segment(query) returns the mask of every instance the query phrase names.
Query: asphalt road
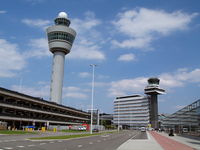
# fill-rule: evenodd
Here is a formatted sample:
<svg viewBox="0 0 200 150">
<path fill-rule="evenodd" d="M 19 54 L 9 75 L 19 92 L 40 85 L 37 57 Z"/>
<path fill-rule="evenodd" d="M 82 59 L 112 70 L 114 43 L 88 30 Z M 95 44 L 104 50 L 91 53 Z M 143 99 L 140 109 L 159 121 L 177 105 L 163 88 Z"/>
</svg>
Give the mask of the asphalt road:
<svg viewBox="0 0 200 150">
<path fill-rule="evenodd" d="M 89 137 L 87 137 L 76 139 L 62 140 L 42 141 L 32 141 L 24 139 L 31 136 L 26 135 L 22 135 L 14 136 L 10 135 L 6 136 L 0 136 L 0 150 L 115 150 L 123 143 L 129 139 L 130 139 L 137 136 L 137 138 L 139 138 L 141 134 L 141 138 L 145 138 L 144 137 L 143 133 L 136 131 L 120 131 L 119 133 L 107 134 Z"/>
</svg>

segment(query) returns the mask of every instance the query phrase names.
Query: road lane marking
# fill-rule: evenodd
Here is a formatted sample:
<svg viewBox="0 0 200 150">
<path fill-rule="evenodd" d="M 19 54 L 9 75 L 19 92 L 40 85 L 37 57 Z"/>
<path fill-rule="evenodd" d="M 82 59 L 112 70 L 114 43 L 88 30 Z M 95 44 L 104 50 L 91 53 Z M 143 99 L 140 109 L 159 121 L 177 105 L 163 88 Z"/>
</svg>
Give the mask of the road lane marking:
<svg viewBox="0 0 200 150">
<path fill-rule="evenodd" d="M 4 147 L 4 149 L 8 149 L 9 150 L 10 149 L 14 149 L 10 147 Z"/>
<path fill-rule="evenodd" d="M 15 147 L 23 148 L 25 146 L 17 146 Z"/>
<path fill-rule="evenodd" d="M 109 137 L 111 135 L 103 135 L 100 137 Z"/>
<path fill-rule="evenodd" d="M 60 140 L 61 141 L 56 141 L 59 142 L 64 142 Z"/>
<path fill-rule="evenodd" d="M 89 142 L 89 144 L 93 144 L 93 142 Z"/>
<path fill-rule="evenodd" d="M 102 139 L 105 141 L 106 141 L 106 139 Z"/>
<path fill-rule="evenodd" d="M 45 145 L 47 143 L 41 143 L 38 145 Z"/>
<path fill-rule="evenodd" d="M 53 142 L 48 142 L 51 143 L 56 143 L 52 141 Z"/>
<path fill-rule="evenodd" d="M 32 147 L 37 145 L 28 145 L 28 147 Z"/>
<path fill-rule="evenodd" d="M 79 148 L 83 147 L 81 146 L 83 145 L 78 145 Z"/>
</svg>

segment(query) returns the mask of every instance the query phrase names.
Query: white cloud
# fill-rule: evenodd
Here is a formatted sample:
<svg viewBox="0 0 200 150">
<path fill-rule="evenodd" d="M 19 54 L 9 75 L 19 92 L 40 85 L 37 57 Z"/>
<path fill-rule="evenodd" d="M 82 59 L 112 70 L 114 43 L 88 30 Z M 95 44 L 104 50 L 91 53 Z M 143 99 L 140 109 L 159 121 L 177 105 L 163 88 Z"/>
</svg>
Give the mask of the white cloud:
<svg viewBox="0 0 200 150">
<path fill-rule="evenodd" d="M 22 22 L 23 23 L 31 27 L 39 27 L 37 28 L 45 29 L 50 25 L 51 21 L 47 20 L 39 19 L 23 19 Z"/>
<path fill-rule="evenodd" d="M 138 77 L 140 78 L 129 79 L 125 79 L 113 82 L 111 82 L 111 88 L 109 90 L 109 95 L 112 96 L 119 96 L 128 95 L 126 94 L 130 95 L 138 92 L 142 92 L 147 83 L 147 79 L 149 78 L 142 77 Z"/>
<path fill-rule="evenodd" d="M 130 53 L 129 54 L 125 54 L 120 56 L 118 59 L 120 61 L 134 61 L 136 59 L 134 54 Z"/>
<path fill-rule="evenodd" d="M 115 46 L 123 48 L 145 48 L 149 47 L 151 42 L 156 38 L 154 37 L 158 38 L 161 36 L 165 36 L 175 31 L 182 30 L 189 28 L 189 24 L 196 15 L 197 17 L 197 13 L 189 14 L 180 11 L 176 11 L 171 13 L 166 12 L 162 10 L 154 10 L 145 8 L 141 8 L 139 9 L 135 9 L 126 11 L 119 14 L 118 15 L 118 19 L 112 22 L 118 32 L 120 32 L 128 37 L 128 39 L 124 39 L 126 40 L 120 42 L 116 40 L 113 40 L 112 43 Z"/>
<path fill-rule="evenodd" d="M 63 98 L 69 98 L 80 99 L 84 99 L 88 98 L 87 93 L 85 93 L 86 91 L 85 90 L 78 87 L 71 86 L 69 87 L 64 87 L 63 90 Z"/>
<path fill-rule="evenodd" d="M 35 87 L 31 87 L 23 85 L 13 85 L 11 88 L 11 89 L 19 92 L 22 93 L 32 96 L 37 97 L 45 98 L 45 99 L 49 96 L 50 92 L 49 93 L 50 89 L 50 86 L 48 85 L 40 85 L 39 87 L 39 85 Z"/>
<path fill-rule="evenodd" d="M 18 46 L 9 42 L 4 39 L 0 39 L 0 58 L 1 56 L 0 63 L 0 77 L 12 77 L 16 75 L 16 72 L 21 70 L 25 67 L 26 61 L 25 62 L 25 57 L 23 57 L 22 53 L 21 55 L 18 49 Z"/>
<path fill-rule="evenodd" d="M 83 78 L 87 78 L 91 76 L 91 74 L 87 72 L 81 72 L 80 74 L 79 72 L 79 77 Z"/>
<path fill-rule="evenodd" d="M 198 68 L 191 71 L 189 71 L 186 69 L 178 69 L 176 72 L 172 73 L 163 73 L 157 76 L 160 80 L 160 87 L 165 89 L 168 91 L 172 88 L 182 87 L 187 84 L 193 83 L 197 83 L 197 87 L 200 82 L 200 69 Z M 125 79 L 111 82 L 111 86 L 108 91 L 110 96 L 118 96 L 134 94 L 134 93 L 139 92 L 139 93 L 143 92 L 143 91 L 147 84 L 147 81 L 149 77 L 139 77 L 137 78 L 129 79 Z"/>
<path fill-rule="evenodd" d="M 81 99 L 85 99 L 89 97 L 86 95 L 86 94 L 78 92 L 68 92 L 63 94 L 63 98 L 70 98 Z"/>
<path fill-rule="evenodd" d="M 95 18 L 95 14 L 92 12 L 88 12 L 90 11 L 86 12 L 85 15 L 84 13 L 85 17 L 84 19 L 80 19 L 78 18 L 72 19 L 72 25 L 71 25 L 77 32 L 78 33 L 80 34 L 87 33 L 87 31 L 91 30 L 91 32 L 87 34 L 89 34 L 93 32 L 95 27 L 101 24 L 101 21 L 100 20 Z"/>
<path fill-rule="evenodd" d="M 8 12 L 4 10 L 0 10 L 0 14 L 4 14 Z"/>
<path fill-rule="evenodd" d="M 47 39 L 43 38 L 38 38 L 40 39 L 31 39 L 28 44 L 28 45 L 30 48 L 30 50 L 23 54 L 27 57 L 36 57 L 40 58 L 46 56 L 50 56 L 52 55 L 50 51 L 49 52 L 48 43 Z"/>
<path fill-rule="evenodd" d="M 71 53 L 69 54 L 69 58 L 76 59 L 81 59 L 96 60 L 104 60 L 105 58 L 105 57 L 104 53 L 100 50 L 101 48 L 100 46 L 95 44 L 96 43 L 88 44 L 84 44 L 80 42 L 82 41 L 76 43 L 72 49 Z"/>
<path fill-rule="evenodd" d="M 163 87 L 169 88 L 176 87 L 181 87 L 188 83 L 199 83 L 200 81 L 200 69 L 198 68 L 191 71 L 186 70 L 188 69 L 178 69 L 178 71 L 174 73 L 164 73 L 160 75 L 159 76 L 159 77 L 161 81 L 160 85 Z"/>
<path fill-rule="evenodd" d="M 11 89 L 19 92 L 22 93 L 36 97 L 40 97 L 45 99 L 48 100 L 50 93 L 50 87 L 48 83 L 40 81 L 40 82 L 37 83 L 37 86 L 33 86 L 17 85 L 13 85 L 11 88 Z M 63 99 L 66 98 L 83 99 L 89 98 L 88 97 L 87 93 L 88 93 L 87 89 L 82 89 L 78 87 L 72 86 L 68 86 L 70 87 L 63 87 L 62 97 Z"/>
<path fill-rule="evenodd" d="M 72 24 L 71 27 L 75 29 L 77 33 L 77 36 L 73 45 L 71 53 L 69 54 L 69 58 L 78 59 L 98 60 L 104 60 L 105 58 L 105 54 L 101 51 L 102 48 L 100 43 L 103 41 L 101 35 L 101 34 L 96 28 L 97 26 L 101 24 L 101 22 L 100 20 L 95 18 L 95 14 L 92 12 L 86 12 L 85 14 L 85 18 L 83 19 L 76 18 L 71 20 Z"/>
</svg>

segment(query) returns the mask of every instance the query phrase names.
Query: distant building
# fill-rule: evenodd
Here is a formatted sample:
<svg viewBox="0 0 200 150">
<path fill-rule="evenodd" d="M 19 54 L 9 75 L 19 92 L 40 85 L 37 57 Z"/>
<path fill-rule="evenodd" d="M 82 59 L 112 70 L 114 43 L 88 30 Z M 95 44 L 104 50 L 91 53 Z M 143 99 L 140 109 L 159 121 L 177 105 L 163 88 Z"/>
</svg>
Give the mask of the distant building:
<svg viewBox="0 0 200 150">
<path fill-rule="evenodd" d="M 113 114 L 111 114 L 101 113 L 100 116 L 100 125 L 104 125 L 106 128 L 110 128 L 113 124 Z"/>
<path fill-rule="evenodd" d="M 86 112 L 70 107 L 69 107 L 51 102 L 35 97 L 34 97 L 13 91 L 7 89 L 1 88 L 0 89 L 0 121 L 8 123 L 7 124 L 7 125 L 13 128 L 21 129 L 25 126 L 34 126 L 37 128 L 43 127 L 47 127 L 51 125 L 58 125 L 60 126 L 65 125 L 72 125 L 85 124 L 90 122 L 90 116 L 91 115 Z"/>
<path fill-rule="evenodd" d="M 149 100 L 147 96 L 135 95 L 130 95 L 132 96 L 117 97 L 114 101 L 114 115 L 113 119 L 114 124 L 118 126 L 118 125 L 123 127 L 124 128 L 129 128 L 144 127 L 148 126 L 149 122 L 150 124 L 149 118 L 150 120 L 149 104 Z"/>
<path fill-rule="evenodd" d="M 170 129 L 170 128 L 174 129 L 176 133 L 181 133 L 186 131 L 189 132 L 200 135 L 200 99 L 187 106 L 168 116 L 163 119 L 162 120 L 162 127 L 166 129 Z M 184 131 L 183 129 L 188 129 Z"/>
</svg>

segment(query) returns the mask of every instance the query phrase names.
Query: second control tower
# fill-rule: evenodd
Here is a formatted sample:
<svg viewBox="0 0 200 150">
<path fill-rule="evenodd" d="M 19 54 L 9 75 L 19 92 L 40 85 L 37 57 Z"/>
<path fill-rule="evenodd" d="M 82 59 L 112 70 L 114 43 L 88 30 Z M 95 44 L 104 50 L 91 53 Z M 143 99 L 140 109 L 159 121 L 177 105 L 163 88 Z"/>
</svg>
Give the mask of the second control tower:
<svg viewBox="0 0 200 150">
<path fill-rule="evenodd" d="M 73 42 L 75 38 L 76 34 L 75 30 L 69 27 L 70 23 L 70 21 L 68 18 L 67 14 L 64 12 L 60 12 L 55 20 L 55 25 L 47 28 L 47 33 L 49 46 L 49 50 L 53 53 L 53 61 L 52 74 L 50 92 L 50 100 L 53 102 L 60 104 L 62 103 L 62 89 L 63 85 L 64 71 L 65 55 L 69 53 L 71 49 Z"/>
<path fill-rule="evenodd" d="M 150 95 L 150 121 L 152 128 L 156 129 L 157 127 L 158 129 L 158 104 L 157 95 L 162 94 L 166 93 L 165 92 L 165 90 L 160 88 L 159 85 L 160 80 L 157 78 L 149 78 L 148 80 L 148 84 L 144 90 L 145 92 L 145 94 Z"/>
</svg>

